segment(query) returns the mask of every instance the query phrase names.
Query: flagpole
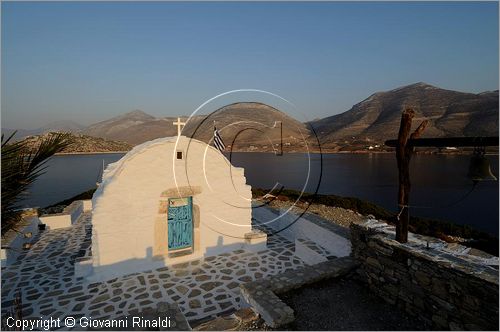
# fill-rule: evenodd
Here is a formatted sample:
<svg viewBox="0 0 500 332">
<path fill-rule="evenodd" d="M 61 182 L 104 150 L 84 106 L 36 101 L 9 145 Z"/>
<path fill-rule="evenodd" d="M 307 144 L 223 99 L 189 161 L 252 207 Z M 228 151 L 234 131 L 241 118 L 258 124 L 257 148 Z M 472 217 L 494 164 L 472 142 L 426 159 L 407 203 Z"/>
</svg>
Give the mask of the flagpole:
<svg viewBox="0 0 500 332">
<path fill-rule="evenodd" d="M 217 146 L 215 142 L 216 138 L 216 122 L 217 121 L 213 120 L 213 140 L 215 148 L 221 153 L 223 152 L 217 147 Z M 230 161 L 226 158 L 223 158 L 231 169 L 232 165 Z"/>
</svg>

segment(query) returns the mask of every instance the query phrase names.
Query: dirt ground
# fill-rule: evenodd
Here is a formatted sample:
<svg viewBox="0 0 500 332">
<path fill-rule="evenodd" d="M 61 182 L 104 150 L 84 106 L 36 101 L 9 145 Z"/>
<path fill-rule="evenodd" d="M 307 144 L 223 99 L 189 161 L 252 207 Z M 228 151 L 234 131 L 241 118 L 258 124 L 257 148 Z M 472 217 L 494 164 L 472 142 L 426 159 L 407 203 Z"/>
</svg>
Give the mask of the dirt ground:
<svg viewBox="0 0 500 332">
<path fill-rule="evenodd" d="M 329 280 L 279 296 L 288 305 L 294 309 L 296 320 L 289 325 L 281 328 L 285 330 L 425 330 L 430 329 L 424 323 L 410 316 L 395 306 L 387 303 L 382 299 L 374 294 L 362 283 L 356 279 L 354 275 L 350 274 L 344 278 Z"/>
<path fill-rule="evenodd" d="M 365 220 L 367 218 L 354 211 L 342 208 L 323 205 L 324 204 L 312 204 L 307 210 L 307 212 L 315 214 L 336 224 L 343 227 L 348 228 L 352 222 Z M 291 207 L 294 202 L 287 201 L 274 200 L 268 205 L 274 209 L 287 208 Z M 299 214 L 305 210 L 299 206 L 294 206 L 291 211 Z"/>
</svg>

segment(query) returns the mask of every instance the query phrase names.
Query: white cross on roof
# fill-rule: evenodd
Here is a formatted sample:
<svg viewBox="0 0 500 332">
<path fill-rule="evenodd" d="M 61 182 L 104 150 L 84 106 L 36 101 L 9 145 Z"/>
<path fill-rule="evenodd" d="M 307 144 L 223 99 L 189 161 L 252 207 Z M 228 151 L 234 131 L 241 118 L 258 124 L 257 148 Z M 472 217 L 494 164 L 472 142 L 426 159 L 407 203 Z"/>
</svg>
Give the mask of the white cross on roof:
<svg viewBox="0 0 500 332">
<path fill-rule="evenodd" d="M 177 127 L 178 132 L 178 136 L 182 135 L 181 134 L 181 130 L 182 130 L 181 126 L 184 127 L 186 123 L 180 121 L 182 120 L 178 117 L 177 121 L 172 123 L 174 124 L 172 125 L 176 125 Z"/>
</svg>

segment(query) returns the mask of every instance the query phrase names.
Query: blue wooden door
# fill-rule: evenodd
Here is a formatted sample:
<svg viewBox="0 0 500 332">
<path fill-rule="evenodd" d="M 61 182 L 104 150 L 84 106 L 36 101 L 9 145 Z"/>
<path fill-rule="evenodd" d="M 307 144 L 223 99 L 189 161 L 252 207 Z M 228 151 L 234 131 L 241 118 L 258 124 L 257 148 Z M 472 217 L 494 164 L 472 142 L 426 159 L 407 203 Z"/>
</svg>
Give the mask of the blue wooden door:
<svg viewBox="0 0 500 332">
<path fill-rule="evenodd" d="M 168 249 L 171 250 L 181 249 L 191 247 L 193 243 L 193 233 L 192 210 L 192 197 L 185 198 L 179 198 L 169 199 L 168 212 Z"/>
</svg>

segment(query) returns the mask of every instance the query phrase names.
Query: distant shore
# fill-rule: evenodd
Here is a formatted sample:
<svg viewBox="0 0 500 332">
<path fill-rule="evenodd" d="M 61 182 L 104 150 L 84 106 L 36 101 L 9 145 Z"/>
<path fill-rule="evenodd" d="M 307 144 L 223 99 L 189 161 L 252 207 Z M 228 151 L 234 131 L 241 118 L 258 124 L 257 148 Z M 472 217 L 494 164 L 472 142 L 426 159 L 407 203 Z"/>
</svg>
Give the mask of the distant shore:
<svg viewBox="0 0 500 332">
<path fill-rule="evenodd" d="M 394 154 L 396 151 L 323 151 L 322 149 L 321 153 L 324 154 Z M 126 151 L 121 151 L 87 152 L 68 152 L 56 153 L 55 155 L 59 156 L 68 155 L 84 155 L 107 154 L 119 154 L 121 153 L 125 154 L 129 152 L 130 150 Z M 416 151 L 415 154 L 438 155 L 469 155 L 473 152 L 469 151 L 440 152 L 426 151 Z M 311 151 L 285 151 L 284 154 L 301 153 L 313 153 L 318 154 L 321 152 L 317 150 Z M 274 151 L 231 151 L 237 153 L 265 153 L 274 154 Z M 486 155 L 498 156 L 500 152 L 487 152 Z M 229 154 L 229 151 L 225 152 Z"/>
<path fill-rule="evenodd" d="M 124 154 L 130 151 L 130 150 L 128 151 L 117 151 L 91 152 L 68 152 L 56 153 L 55 155 L 59 156 L 62 155 L 85 155 L 104 154 L 115 154 L 124 153 Z"/>
<path fill-rule="evenodd" d="M 366 219 L 366 216 L 371 215 L 375 218 L 390 223 L 395 223 L 396 213 L 386 209 L 369 201 L 353 197 L 346 197 L 334 195 L 325 195 L 306 193 L 288 189 L 277 191 L 272 198 L 264 198 L 265 194 L 272 193 L 269 189 L 252 188 L 252 198 L 277 209 L 283 208 L 287 209 L 292 208 L 293 212 L 300 213 L 307 211 L 320 216 L 342 227 L 348 228 L 353 221 Z M 464 245 L 487 252 L 498 257 L 498 235 L 485 232 L 468 225 L 462 225 L 446 221 L 410 216 L 410 231 L 419 234 L 436 237 L 448 242 L 458 242 Z M 58 213 L 66 206 L 77 200 L 91 199 L 97 188 L 93 188 L 70 198 L 42 208 L 39 213 Z"/>
</svg>

